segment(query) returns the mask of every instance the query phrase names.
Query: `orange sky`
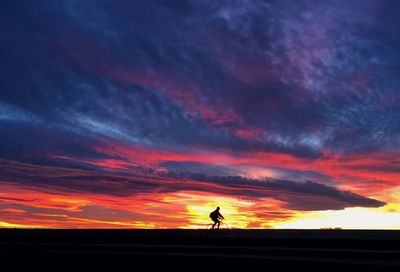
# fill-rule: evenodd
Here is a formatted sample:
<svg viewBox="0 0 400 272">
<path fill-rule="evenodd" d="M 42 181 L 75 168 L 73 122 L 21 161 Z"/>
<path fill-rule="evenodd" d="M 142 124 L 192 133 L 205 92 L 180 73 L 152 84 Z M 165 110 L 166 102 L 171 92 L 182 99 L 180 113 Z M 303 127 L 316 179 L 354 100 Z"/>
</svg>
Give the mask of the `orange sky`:
<svg viewBox="0 0 400 272">
<path fill-rule="evenodd" d="M 343 157 L 333 154 L 327 155 L 325 159 L 312 162 L 300 160 L 286 155 L 257 153 L 248 158 L 243 155 L 219 155 L 215 151 L 212 157 L 208 154 L 189 154 L 157 153 L 147 150 L 141 154 L 145 161 L 148 155 L 147 166 L 155 165 L 164 160 L 194 160 L 235 165 L 243 170 L 243 175 L 248 175 L 252 180 L 266 176 L 279 177 L 273 166 L 283 165 L 287 168 L 306 170 L 320 168 L 320 171 L 343 180 L 350 180 L 355 177 L 359 182 L 338 184 L 340 187 L 387 202 L 385 206 L 378 208 L 350 207 L 336 210 L 312 210 L 292 208 L 285 199 L 285 195 L 278 197 L 272 192 L 264 196 L 251 195 L 260 189 L 255 185 L 241 185 L 237 188 L 222 184 L 191 180 L 178 181 L 168 178 L 135 177 L 141 182 L 147 184 L 156 184 L 161 181 L 180 188 L 168 191 L 154 189 L 135 192 L 129 189 L 129 183 L 114 184 L 109 181 L 95 179 L 94 183 L 102 184 L 102 189 L 85 190 L 81 191 L 70 188 L 58 188 L 57 184 L 42 186 L 35 185 L 21 186 L 14 182 L 6 181 L 0 183 L 0 226 L 5 227 L 74 228 L 206 228 L 210 221 L 208 215 L 216 206 L 220 206 L 230 228 L 320 228 L 331 227 L 354 228 L 400 228 L 398 213 L 400 207 L 399 194 L 395 176 L 390 174 L 384 175 L 385 183 L 375 182 L 365 186 L 362 182 L 377 173 L 357 170 L 356 166 L 368 166 L 389 161 L 395 155 L 374 153 L 367 157 Z M 14 162 L 8 162 L 8 167 L 17 171 L 29 171 L 33 175 L 40 170 L 45 178 L 62 178 L 66 175 L 84 176 L 92 173 L 85 170 L 33 165 Z M 117 171 L 136 163 L 135 154 L 140 151 L 136 149 L 120 149 L 114 145 L 112 150 L 128 160 L 84 160 L 88 164 L 99 165 L 114 175 L 121 178 Z M 299 195 L 301 200 L 325 203 L 326 199 Z M 54 155 L 54 159 L 67 160 L 74 160 L 74 158 Z M 95 185 L 86 180 L 89 187 Z M 292 199 L 296 193 L 286 196 Z M 250 194 L 242 193 L 245 188 Z M 80 185 L 84 185 L 84 180 L 80 180 Z"/>
</svg>

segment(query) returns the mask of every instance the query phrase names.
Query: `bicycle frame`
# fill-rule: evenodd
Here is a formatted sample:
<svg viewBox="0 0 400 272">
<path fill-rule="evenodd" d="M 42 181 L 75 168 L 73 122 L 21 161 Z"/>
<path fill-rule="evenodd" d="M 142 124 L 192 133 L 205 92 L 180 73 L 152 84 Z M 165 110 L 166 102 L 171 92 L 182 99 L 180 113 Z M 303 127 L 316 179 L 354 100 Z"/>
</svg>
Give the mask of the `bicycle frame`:
<svg viewBox="0 0 400 272">
<path fill-rule="evenodd" d="M 227 225 L 224 221 L 224 219 L 220 219 L 219 228 L 217 228 L 218 224 L 216 226 L 214 229 L 225 229 L 229 229 L 228 223 Z M 215 223 L 211 223 L 209 224 L 208 225 L 208 229 L 212 229 L 212 227 L 214 224 Z"/>
</svg>

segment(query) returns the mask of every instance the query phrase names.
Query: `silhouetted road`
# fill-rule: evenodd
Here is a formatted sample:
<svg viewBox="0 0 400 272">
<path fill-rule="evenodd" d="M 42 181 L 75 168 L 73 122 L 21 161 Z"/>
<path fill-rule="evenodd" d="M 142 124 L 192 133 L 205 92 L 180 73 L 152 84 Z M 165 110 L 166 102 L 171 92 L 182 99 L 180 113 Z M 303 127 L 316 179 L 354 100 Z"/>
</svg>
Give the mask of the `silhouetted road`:
<svg viewBox="0 0 400 272">
<path fill-rule="evenodd" d="M 337 271 L 341 269 L 347 271 L 397 271 L 400 267 L 400 231 L 295 230 L 222 230 L 218 231 L 200 230 L 26 230 L 2 229 L 0 233 L 0 250 L 3 267 L 8 267 L 7 271 L 52 270 L 66 269 L 72 271 L 126 271 L 143 267 L 147 270 L 162 269 L 169 271 L 228 270 L 241 270 L 252 269 L 274 271 L 291 271 L 295 270 L 320 271 Z"/>
</svg>

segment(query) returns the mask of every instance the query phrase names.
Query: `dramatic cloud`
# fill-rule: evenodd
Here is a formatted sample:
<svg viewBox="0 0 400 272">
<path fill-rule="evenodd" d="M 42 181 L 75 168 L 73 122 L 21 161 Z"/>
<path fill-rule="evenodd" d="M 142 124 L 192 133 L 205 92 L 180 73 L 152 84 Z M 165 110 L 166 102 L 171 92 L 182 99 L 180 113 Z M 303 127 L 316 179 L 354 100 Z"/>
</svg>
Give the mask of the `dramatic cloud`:
<svg viewBox="0 0 400 272">
<path fill-rule="evenodd" d="M 299 216 L 298 211 L 337 210 L 349 207 L 374 207 L 399 203 L 400 137 L 400 33 L 399 4 L 394 1 L 357 0 L 343 1 L 269 1 L 257 0 L 235 1 L 106 1 L 5 1 L 0 12 L 0 160 L 0 181 L 10 191 L 2 199 L 19 197 L 13 190 L 29 190 L 50 199 L 54 193 L 65 194 L 65 198 L 91 199 L 90 203 L 82 204 L 78 215 L 56 210 L 35 210 L 40 203 L 34 200 L 30 203 L 0 202 L 0 221 L 5 226 L 57 226 L 57 220 L 69 225 L 108 227 L 118 221 L 121 227 L 184 227 L 197 226 L 196 220 L 186 215 L 199 213 L 199 206 L 221 197 L 238 213 L 237 226 L 268 227 L 274 225 L 261 221 Z M 142 194 L 151 195 L 162 203 L 165 197 L 171 201 L 153 210 L 126 210 L 92 198 L 91 193 L 109 197 L 110 202 L 129 197 L 140 198 Z M 178 211 L 183 223 L 161 220 L 153 225 L 146 223 L 150 215 Z M 269 208 L 269 214 L 258 214 L 249 202 Z M 254 223 L 241 224 L 246 215 L 251 216 Z M 128 218 L 137 218 L 137 225 L 130 225 Z M 143 203 L 158 206 L 146 198 Z M 114 212 L 122 218 L 113 217 Z"/>
</svg>

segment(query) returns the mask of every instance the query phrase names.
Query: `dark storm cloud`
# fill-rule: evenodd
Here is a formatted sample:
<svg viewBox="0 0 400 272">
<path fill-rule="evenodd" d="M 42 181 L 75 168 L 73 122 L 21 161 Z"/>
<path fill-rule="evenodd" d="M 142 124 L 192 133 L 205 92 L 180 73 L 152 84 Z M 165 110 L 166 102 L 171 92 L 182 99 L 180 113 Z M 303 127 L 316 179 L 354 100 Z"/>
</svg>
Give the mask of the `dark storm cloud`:
<svg viewBox="0 0 400 272">
<path fill-rule="evenodd" d="M 221 184 L 229 184 L 229 186 L 240 188 L 243 195 L 247 195 L 255 197 L 270 197 L 287 202 L 287 208 L 296 210 L 335 209 L 343 209 L 348 205 L 353 206 L 377 207 L 385 205 L 385 203 L 377 200 L 371 199 L 346 191 L 342 191 L 326 185 L 310 181 L 302 182 L 298 182 L 287 180 L 269 179 L 261 180 L 256 180 L 244 178 L 238 176 L 224 177 L 221 176 L 211 177 L 199 174 L 189 174 L 188 177 L 194 180 L 199 180 L 213 182 Z M 254 187 L 258 188 L 253 192 Z"/>
<path fill-rule="evenodd" d="M 284 201 L 286 208 L 297 210 L 311 210 L 342 209 L 346 207 L 380 207 L 386 203 L 379 201 L 349 192 L 343 191 L 321 184 L 313 182 L 296 182 L 288 180 L 267 179 L 263 181 L 243 178 L 236 176 L 208 176 L 200 174 L 178 174 L 170 173 L 160 176 L 153 175 L 144 177 L 115 172 L 103 172 L 81 169 L 61 167 L 46 166 L 34 164 L 20 163 L 13 161 L 2 161 L 0 169 L 2 182 L 11 183 L 27 188 L 34 187 L 45 191 L 63 193 L 79 192 L 96 193 L 115 196 L 126 197 L 138 194 L 153 193 L 167 193 L 183 191 L 196 191 L 252 198 L 272 198 Z"/>
</svg>

